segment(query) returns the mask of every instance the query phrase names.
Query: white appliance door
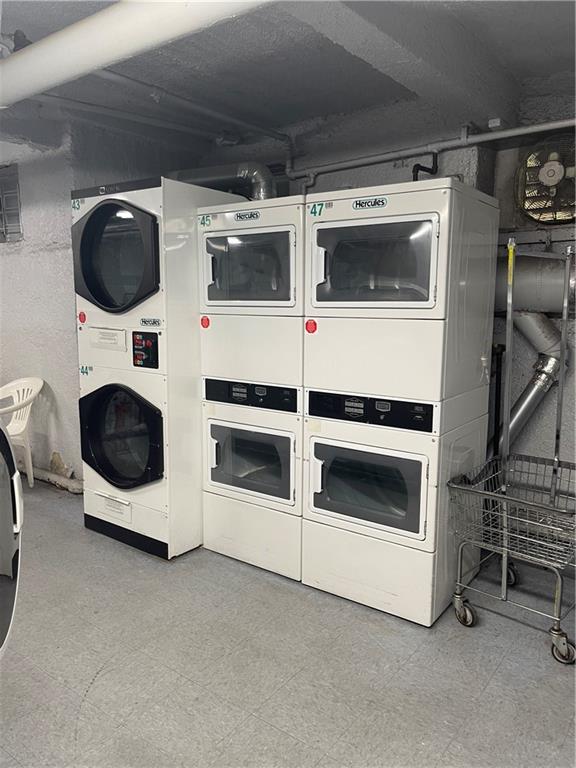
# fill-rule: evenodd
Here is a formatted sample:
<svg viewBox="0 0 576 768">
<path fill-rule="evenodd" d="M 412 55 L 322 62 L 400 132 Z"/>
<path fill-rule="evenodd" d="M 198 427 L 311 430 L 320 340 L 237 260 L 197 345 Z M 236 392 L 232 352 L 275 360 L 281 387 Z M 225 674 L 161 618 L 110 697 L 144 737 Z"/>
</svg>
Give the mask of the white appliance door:
<svg viewBox="0 0 576 768">
<path fill-rule="evenodd" d="M 72 226 L 72 237 L 76 294 L 108 313 L 122 314 L 141 303 L 158 291 L 160 282 L 158 222 L 156 216 L 122 200 L 104 199 Z"/>
<path fill-rule="evenodd" d="M 313 227 L 312 260 L 312 306 L 320 308 L 330 307 L 376 309 L 432 308 L 436 301 L 439 217 L 433 213 L 407 216 L 323 223 Z"/>
<path fill-rule="evenodd" d="M 296 250 L 295 229 L 292 225 L 279 228 L 244 229 L 233 232 L 213 232 L 204 236 L 205 299 L 208 306 L 256 306 L 287 307 L 295 305 L 295 262 Z"/>
<path fill-rule="evenodd" d="M 0 425 L 0 656 L 9 632 L 16 601 L 18 580 L 23 507 L 20 475 L 16 469 L 11 448 L 5 433 Z"/>
<path fill-rule="evenodd" d="M 384 531 L 416 539 L 423 539 L 425 535 L 428 463 L 426 456 L 318 438 L 313 438 L 311 442 L 310 465 L 311 478 L 310 487 L 310 508 L 316 512 L 370 529 Z"/>
<path fill-rule="evenodd" d="M 239 493 L 248 497 L 272 500 L 290 505 L 295 504 L 294 443 L 294 434 L 252 426 L 242 426 L 238 424 L 208 420 L 208 483 L 234 495 Z"/>
</svg>

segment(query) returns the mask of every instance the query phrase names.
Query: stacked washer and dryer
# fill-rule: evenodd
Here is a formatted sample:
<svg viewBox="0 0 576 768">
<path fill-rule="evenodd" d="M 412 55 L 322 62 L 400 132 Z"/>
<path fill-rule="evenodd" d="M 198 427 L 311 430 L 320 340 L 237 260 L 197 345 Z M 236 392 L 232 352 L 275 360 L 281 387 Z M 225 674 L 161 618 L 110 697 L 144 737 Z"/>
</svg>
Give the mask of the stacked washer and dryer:
<svg viewBox="0 0 576 768">
<path fill-rule="evenodd" d="M 203 436 L 204 456 L 203 479 L 204 547 L 298 580 L 301 578 L 303 365 L 303 230 L 304 198 L 296 196 L 248 203 L 206 207 L 198 210 L 201 300 L 201 366 L 203 382 Z"/>
<path fill-rule="evenodd" d="M 454 582 L 456 553 L 448 522 L 447 479 L 483 462 L 486 442 L 498 210 L 497 201 L 450 178 L 373 188 L 248 202 L 234 196 L 164 179 L 156 182 L 85 191 L 73 195 L 73 234 L 81 381 L 80 413 L 85 482 L 85 525 L 168 559 L 199 545 L 424 625 L 431 625 L 449 603 Z"/>
<path fill-rule="evenodd" d="M 197 289 L 196 210 L 200 204 L 221 203 L 237 197 L 159 177 L 141 182 L 105 186 L 72 192 L 74 274 L 76 294 L 80 381 L 80 420 L 84 483 L 85 526 L 167 559 L 202 544 L 201 473 L 198 306 Z"/>
<path fill-rule="evenodd" d="M 485 457 L 498 219 L 497 201 L 452 179 L 432 179 L 419 182 L 306 197 L 306 322 L 304 368 L 305 405 L 302 581 L 309 585 L 397 615 L 429 627 L 448 605 L 455 581 L 456 551 L 448 520 L 447 479 L 480 464 Z"/>
</svg>

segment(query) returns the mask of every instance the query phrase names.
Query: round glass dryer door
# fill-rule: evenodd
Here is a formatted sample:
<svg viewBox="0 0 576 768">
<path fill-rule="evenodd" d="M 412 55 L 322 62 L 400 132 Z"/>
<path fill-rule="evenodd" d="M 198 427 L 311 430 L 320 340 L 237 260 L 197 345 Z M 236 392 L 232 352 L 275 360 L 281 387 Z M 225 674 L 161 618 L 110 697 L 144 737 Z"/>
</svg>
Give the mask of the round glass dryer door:
<svg viewBox="0 0 576 768">
<path fill-rule="evenodd" d="M 9 632 L 16 601 L 19 567 L 20 542 L 22 521 L 22 493 L 19 473 L 17 472 L 11 448 L 7 438 L 0 425 L 0 655 Z"/>
<path fill-rule="evenodd" d="M 134 488 L 163 478 L 163 421 L 161 411 L 132 390 L 121 385 L 107 385 L 80 399 L 82 459 L 112 485 L 125 489 Z"/>
<path fill-rule="evenodd" d="M 76 292 L 84 298 L 111 313 L 125 312 L 159 290 L 158 237 L 158 227 L 154 216 L 122 201 L 106 200 L 99 204 L 73 226 L 72 234 L 74 255 Z"/>
</svg>

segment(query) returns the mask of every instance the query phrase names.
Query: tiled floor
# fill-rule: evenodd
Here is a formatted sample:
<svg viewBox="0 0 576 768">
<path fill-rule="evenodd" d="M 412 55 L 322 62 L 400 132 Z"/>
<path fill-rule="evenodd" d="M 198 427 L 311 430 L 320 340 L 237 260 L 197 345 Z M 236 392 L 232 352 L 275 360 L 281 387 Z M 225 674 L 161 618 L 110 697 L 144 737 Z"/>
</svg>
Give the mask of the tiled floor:
<svg viewBox="0 0 576 768">
<path fill-rule="evenodd" d="M 485 609 L 476 628 L 462 628 L 449 609 L 430 631 L 200 549 L 168 564 L 82 528 L 81 499 L 39 483 L 27 496 L 22 576 L 18 615 L 0 677 L 0 768 L 55 766 L 62 768 L 158 768 L 176 766 L 227 768 L 384 768 L 388 766 L 558 766 L 574 766 L 574 670 L 552 661 L 546 634 Z M 542 592 L 542 576 L 520 571 L 525 582 Z"/>
</svg>

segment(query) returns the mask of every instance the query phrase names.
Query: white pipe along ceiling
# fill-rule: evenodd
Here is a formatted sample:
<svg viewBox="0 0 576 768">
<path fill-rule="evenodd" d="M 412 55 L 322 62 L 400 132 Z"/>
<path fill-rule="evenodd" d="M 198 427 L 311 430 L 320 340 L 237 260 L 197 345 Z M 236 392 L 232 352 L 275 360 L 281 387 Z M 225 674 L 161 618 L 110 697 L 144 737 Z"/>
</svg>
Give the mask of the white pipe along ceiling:
<svg viewBox="0 0 576 768">
<path fill-rule="evenodd" d="M 121 0 L 94 14 L 48 36 L 0 61 L 0 109 L 6 107 L 98 70 L 188 35 L 222 20 L 242 14 L 271 0 L 225 0 L 214 2 L 190 2 L 166 0 Z"/>
</svg>

